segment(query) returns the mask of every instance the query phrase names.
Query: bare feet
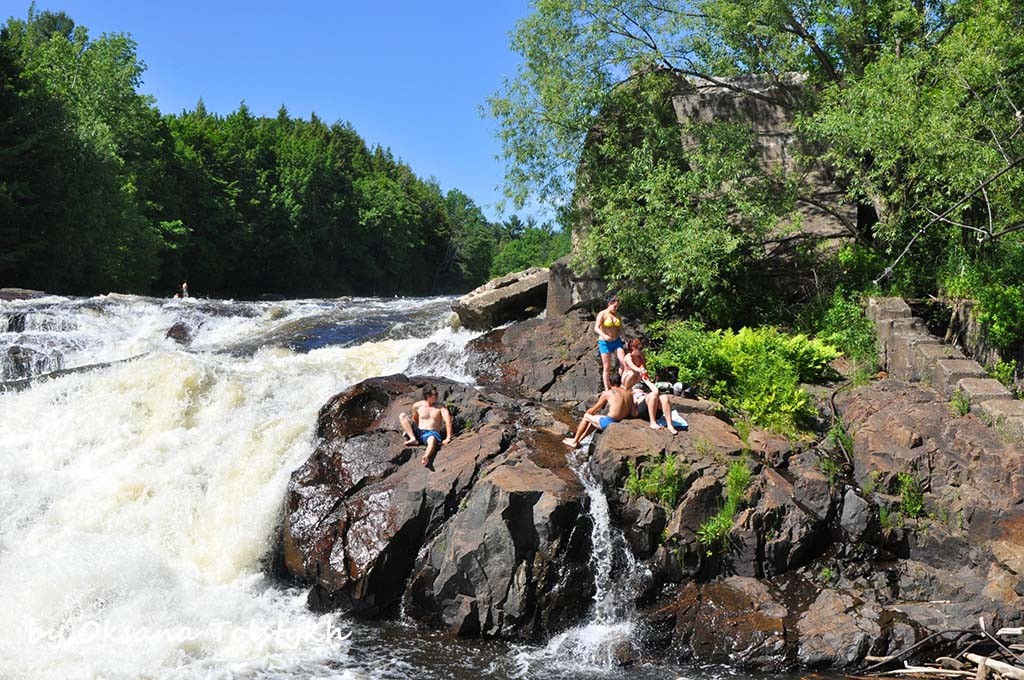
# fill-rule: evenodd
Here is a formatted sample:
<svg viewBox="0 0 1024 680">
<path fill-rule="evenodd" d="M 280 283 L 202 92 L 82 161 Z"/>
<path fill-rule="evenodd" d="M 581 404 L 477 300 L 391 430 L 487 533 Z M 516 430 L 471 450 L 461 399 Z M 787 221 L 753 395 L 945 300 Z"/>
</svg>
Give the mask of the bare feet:
<svg viewBox="0 0 1024 680">
<path fill-rule="evenodd" d="M 661 428 L 662 427 L 655 422 L 651 422 L 649 426 L 650 428 L 656 430 Z"/>
<path fill-rule="evenodd" d="M 668 428 L 672 436 L 674 436 L 678 433 L 674 424 L 668 427 Z"/>
<path fill-rule="evenodd" d="M 577 445 L 573 438 L 569 437 L 562 439 L 563 443 L 568 446 L 574 449 Z"/>
<path fill-rule="evenodd" d="M 421 458 L 421 463 L 425 466 L 429 467 L 431 461 L 431 457 L 429 453 L 424 453 Z"/>
<path fill-rule="evenodd" d="M 420 443 L 417 440 L 408 438 L 409 437 L 404 437 L 403 440 L 403 445 L 406 446 L 416 446 Z"/>
</svg>

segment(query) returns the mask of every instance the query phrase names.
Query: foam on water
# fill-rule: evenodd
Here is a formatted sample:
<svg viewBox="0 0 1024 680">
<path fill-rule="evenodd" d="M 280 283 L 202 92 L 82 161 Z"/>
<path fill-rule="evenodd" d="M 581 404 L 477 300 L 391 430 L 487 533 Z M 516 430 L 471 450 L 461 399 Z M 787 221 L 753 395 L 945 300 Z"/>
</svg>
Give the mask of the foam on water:
<svg viewBox="0 0 1024 680">
<path fill-rule="evenodd" d="M 577 448 L 569 464 L 579 478 L 589 498 L 589 511 L 592 521 L 592 559 L 595 589 L 590 621 L 552 637 L 544 647 L 537 649 L 519 649 L 515 655 L 517 677 L 534 677 L 539 671 L 550 677 L 618 677 L 622 672 L 615 658 L 626 647 L 632 646 L 633 630 L 631 592 L 624 592 L 622 586 L 628 584 L 637 567 L 630 550 L 623 545 L 619 533 L 612 527 L 607 499 L 601 486 L 593 477 L 586 460 Z"/>
<path fill-rule="evenodd" d="M 472 336 L 450 331 L 436 314 L 431 338 L 390 339 L 344 347 L 325 347 L 302 353 L 271 346 L 247 356 L 178 350 L 161 337 L 171 316 L 164 303 L 118 301 L 119 314 L 140 313 L 137 333 L 111 323 L 111 332 L 130 345 L 128 355 L 144 347 L 146 356 L 98 370 L 41 382 L 22 392 L 0 393 L 0 629 L 0 678 L 215 678 L 356 677 L 346 670 L 346 624 L 334 616 L 314 616 L 305 606 L 305 594 L 267 582 L 264 561 L 273 548 L 288 476 L 311 452 L 318 409 L 333 393 L 365 377 L 402 371 L 428 342 L 457 345 Z M 252 316 L 209 319 L 205 346 L 213 350 L 229 328 L 258 334 L 274 322 L 267 308 Z M 116 353 L 118 343 L 97 333 L 99 352 Z M 295 305 L 284 316 L 302 314 Z"/>
</svg>

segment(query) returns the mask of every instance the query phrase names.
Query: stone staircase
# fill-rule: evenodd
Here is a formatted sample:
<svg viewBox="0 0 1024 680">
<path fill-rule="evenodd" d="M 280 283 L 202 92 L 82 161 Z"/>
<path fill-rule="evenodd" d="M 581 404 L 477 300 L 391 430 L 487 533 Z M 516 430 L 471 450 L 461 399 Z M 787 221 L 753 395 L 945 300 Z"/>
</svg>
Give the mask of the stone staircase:
<svg viewBox="0 0 1024 680">
<path fill-rule="evenodd" d="M 909 382 L 919 382 L 928 384 L 946 399 L 952 399 L 958 391 L 969 400 L 971 410 L 984 418 L 992 425 L 1016 441 L 1024 441 L 1024 402 L 1015 399 L 1006 387 L 990 377 L 979 363 L 964 356 L 962 352 L 931 334 L 922 319 L 914 317 L 908 304 L 901 298 L 869 298 L 866 314 L 875 324 L 878 338 L 880 364 L 892 378 Z"/>
</svg>

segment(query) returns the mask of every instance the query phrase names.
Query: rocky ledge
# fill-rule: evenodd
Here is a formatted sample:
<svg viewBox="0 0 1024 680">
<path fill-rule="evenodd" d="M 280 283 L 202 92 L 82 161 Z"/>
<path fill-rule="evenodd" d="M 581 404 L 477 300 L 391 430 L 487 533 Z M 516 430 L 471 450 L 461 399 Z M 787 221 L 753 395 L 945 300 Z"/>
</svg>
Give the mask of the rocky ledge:
<svg viewBox="0 0 1024 680">
<path fill-rule="evenodd" d="M 943 629 L 974 627 L 982 616 L 988 626 L 1021 625 L 1024 588 L 1024 472 L 1020 451 L 974 415 L 954 417 L 947 401 L 930 389 L 887 379 L 836 395 L 836 407 L 854 443 L 848 459 L 839 449 L 792 443 L 755 430 L 743 439 L 715 403 L 672 398 L 691 428 L 674 436 L 638 421 L 620 422 L 598 436 L 579 460 L 604 488 L 613 519 L 639 565 L 629 582 L 638 634 L 623 662 L 640 657 L 720 663 L 772 671 L 796 668 L 856 668 L 869 655 L 891 654 Z M 570 410 L 595 396 L 600 380 L 586 316 L 527 321 L 486 335 L 474 344 L 480 389 L 432 378 L 395 376 L 367 380 L 332 398 L 320 411 L 318 447 L 289 483 L 280 558 L 290 576 L 310 586 L 309 606 L 376 618 L 404 614 L 455 634 L 540 639 L 586 619 L 594 591 L 589 501 L 560 438 L 569 431 Z M 420 449 L 404 447 L 397 420 L 431 381 L 455 414 L 455 437 L 427 470 L 419 462 Z M 723 506 L 727 469 L 740 461 L 752 474 L 725 545 L 702 544 L 698 529 Z M 669 507 L 658 499 L 631 496 L 624 488 L 631 469 L 644 470 L 671 457 L 681 472 L 679 499 Z M 921 489 L 920 511 L 907 507 L 902 489 L 909 478 Z"/>
</svg>

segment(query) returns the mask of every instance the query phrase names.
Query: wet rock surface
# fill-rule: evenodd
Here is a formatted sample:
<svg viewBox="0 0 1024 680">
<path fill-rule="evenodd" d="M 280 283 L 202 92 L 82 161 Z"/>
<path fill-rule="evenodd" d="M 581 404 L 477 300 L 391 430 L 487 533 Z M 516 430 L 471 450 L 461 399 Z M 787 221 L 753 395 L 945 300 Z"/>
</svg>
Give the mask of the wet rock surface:
<svg viewBox="0 0 1024 680">
<path fill-rule="evenodd" d="M 556 422 L 537 407 L 447 381 L 393 376 L 365 381 L 334 397 L 321 411 L 318 430 L 320 444 L 307 462 L 294 473 L 288 488 L 282 548 L 284 565 L 293 576 L 312 585 L 309 604 L 316 609 L 340 608 L 370 616 L 394 615 L 405 597 L 409 614 L 464 634 L 536 637 L 580 619 L 588 603 L 588 580 L 579 576 L 588 570 L 589 529 L 581 487 L 561 456 L 551 454 L 565 428 L 544 432 Z M 439 387 L 439 401 L 448 404 L 455 421 L 455 437 L 439 451 L 430 469 L 420 463 L 423 447 L 405 447 L 397 416 L 410 408 L 428 382 Z"/>
<path fill-rule="evenodd" d="M 590 471 L 605 491 L 612 519 L 638 563 L 635 657 L 720 663 L 768 671 L 808 668 L 857 669 L 867 655 L 889 655 L 945 628 L 973 628 L 981 616 L 989 627 L 1021 625 L 1024 608 L 1024 454 L 975 415 L 954 416 L 947 401 L 931 390 L 886 379 L 836 395 L 836 408 L 854 444 L 848 460 L 836 449 L 753 431 L 744 439 L 713 402 L 672 397 L 672 405 L 689 421 L 689 430 L 674 435 L 633 419 L 614 424 L 585 447 Z M 590 341 L 592 317 L 574 312 L 564 318 L 529 320 L 486 335 L 475 344 L 481 390 L 438 380 L 441 396 L 455 411 L 456 438 L 439 453 L 432 471 L 419 464 L 420 448 L 403 447 L 397 416 L 415 401 L 428 378 L 394 376 L 366 381 L 333 398 L 321 411 L 318 448 L 289 483 L 282 557 L 290 574 L 311 585 L 310 604 L 317 608 L 340 608 L 372 616 L 393 615 L 401 605 L 408 616 L 455 634 L 537 639 L 584 620 L 594 591 L 590 505 L 559 441 L 569 430 L 568 415 L 550 404 L 589 405 L 600 389 L 600 367 Z M 704 524 L 725 505 L 728 470 L 739 463 L 752 473 L 724 542 L 703 541 Z M 628 487 L 669 460 L 678 472 L 675 497 L 635 495 Z M 919 511 L 906 503 L 908 478 L 920 489 Z"/>
</svg>

